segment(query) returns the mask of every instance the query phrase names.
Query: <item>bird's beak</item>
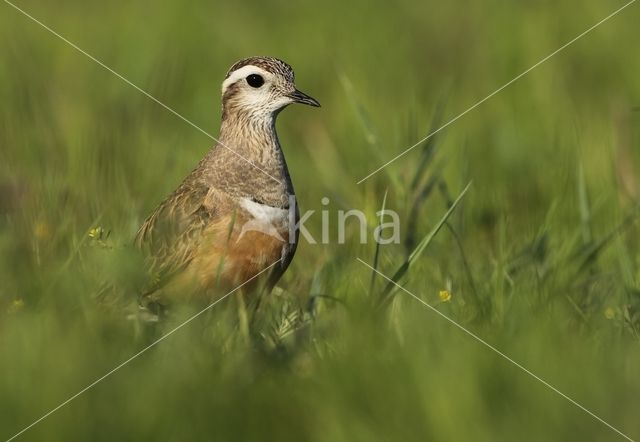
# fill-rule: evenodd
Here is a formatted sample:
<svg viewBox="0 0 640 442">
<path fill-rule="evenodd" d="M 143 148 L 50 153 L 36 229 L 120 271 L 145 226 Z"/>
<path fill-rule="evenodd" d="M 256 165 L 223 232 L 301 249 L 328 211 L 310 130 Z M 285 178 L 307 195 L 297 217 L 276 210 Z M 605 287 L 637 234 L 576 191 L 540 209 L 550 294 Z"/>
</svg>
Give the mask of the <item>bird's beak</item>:
<svg viewBox="0 0 640 442">
<path fill-rule="evenodd" d="M 289 94 L 289 96 L 294 102 L 308 105 L 316 107 L 320 107 L 320 103 L 316 100 L 308 95 L 296 89 L 293 93 Z"/>
</svg>

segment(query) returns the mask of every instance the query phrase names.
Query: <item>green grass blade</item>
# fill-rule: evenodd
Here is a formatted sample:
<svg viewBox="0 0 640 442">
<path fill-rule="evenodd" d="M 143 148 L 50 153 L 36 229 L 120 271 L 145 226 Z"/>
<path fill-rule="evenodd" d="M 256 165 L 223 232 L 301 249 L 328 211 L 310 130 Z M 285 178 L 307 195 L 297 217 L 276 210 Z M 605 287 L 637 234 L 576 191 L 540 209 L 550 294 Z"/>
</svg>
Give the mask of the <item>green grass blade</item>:
<svg viewBox="0 0 640 442">
<path fill-rule="evenodd" d="M 390 295 L 395 286 L 393 283 L 399 281 L 421 255 L 438 233 L 455 210 L 471 186 L 471 182 L 469 182 L 434 228 L 424 237 L 412 252 L 407 259 L 397 270 L 393 275 L 391 279 L 394 281 L 388 283 L 383 292 L 381 298 L 381 304 L 386 304 L 390 299 Z"/>
<path fill-rule="evenodd" d="M 376 241 L 376 244 L 374 253 L 373 264 L 373 268 L 370 282 L 369 293 L 373 293 L 374 286 L 377 273 L 376 272 L 378 264 L 379 256 L 380 245 L 380 241 Z M 384 213 L 386 206 L 386 202 L 388 191 L 386 188 L 383 198 L 382 206 L 381 211 L 381 215 L 379 219 L 378 228 L 382 224 Z"/>
<path fill-rule="evenodd" d="M 583 242 L 585 246 L 589 245 L 592 241 L 591 213 L 584 172 L 582 165 L 580 165 L 578 172 L 578 194 L 579 204 L 581 223 L 581 227 Z"/>
<path fill-rule="evenodd" d="M 442 118 L 444 111 L 444 102 L 442 101 L 437 105 L 431 121 L 429 132 L 435 134 L 425 141 L 423 146 L 420 160 L 415 172 L 410 188 L 412 192 L 416 191 L 435 155 L 437 143 L 440 134 L 435 131 L 442 125 Z"/>
<path fill-rule="evenodd" d="M 467 185 L 459 195 L 450 207 L 445 214 L 431 232 L 426 236 L 423 239 L 409 256 L 408 261 L 411 265 L 423 252 L 437 234 L 453 212 L 454 212 L 456 208 L 470 187 L 471 186 L 471 182 L 467 184 Z"/>
</svg>

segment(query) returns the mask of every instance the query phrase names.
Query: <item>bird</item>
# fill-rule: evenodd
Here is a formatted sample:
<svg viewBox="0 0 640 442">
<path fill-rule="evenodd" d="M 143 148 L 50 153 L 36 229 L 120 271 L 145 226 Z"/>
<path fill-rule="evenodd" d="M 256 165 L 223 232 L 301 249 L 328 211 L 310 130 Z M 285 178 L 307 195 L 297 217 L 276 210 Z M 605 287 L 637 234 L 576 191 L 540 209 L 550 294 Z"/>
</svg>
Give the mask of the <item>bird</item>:
<svg viewBox="0 0 640 442">
<path fill-rule="evenodd" d="M 172 304 L 196 301 L 208 302 L 222 293 L 250 281 L 249 287 L 256 287 L 259 279 L 265 292 L 271 291 L 291 262 L 296 251 L 299 233 L 296 227 L 300 215 L 292 181 L 275 127 L 276 119 L 281 110 L 295 102 L 320 108 L 318 100 L 296 89 L 293 67 L 280 59 L 269 57 L 249 57 L 232 64 L 222 84 L 222 115 L 219 136 L 216 143 L 183 181 L 148 217 L 140 227 L 135 238 L 135 245 L 144 252 L 149 281 L 139 295 L 139 306 L 157 316 L 163 315 Z"/>
</svg>

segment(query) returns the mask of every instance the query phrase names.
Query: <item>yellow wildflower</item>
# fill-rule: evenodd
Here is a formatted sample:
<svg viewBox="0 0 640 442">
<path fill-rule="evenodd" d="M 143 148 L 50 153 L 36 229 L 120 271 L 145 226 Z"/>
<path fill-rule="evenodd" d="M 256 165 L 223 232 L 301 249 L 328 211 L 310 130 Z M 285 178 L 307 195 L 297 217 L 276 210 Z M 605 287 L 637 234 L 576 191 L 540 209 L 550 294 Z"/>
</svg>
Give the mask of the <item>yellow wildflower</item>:
<svg viewBox="0 0 640 442">
<path fill-rule="evenodd" d="M 37 222 L 33 228 L 33 234 L 36 239 L 42 241 L 48 240 L 51 236 L 51 229 L 49 225 L 45 222 Z"/>
<path fill-rule="evenodd" d="M 439 293 L 439 297 L 442 302 L 448 302 L 450 301 L 452 297 L 451 293 L 447 290 L 441 290 Z"/>
<path fill-rule="evenodd" d="M 90 238 L 95 239 L 101 239 L 104 234 L 104 230 L 101 226 L 97 226 L 89 230 L 88 235 Z"/>
<path fill-rule="evenodd" d="M 607 307 L 604 312 L 604 316 L 608 319 L 610 320 L 614 318 L 615 316 L 615 310 L 611 307 Z"/>
<path fill-rule="evenodd" d="M 8 313 L 12 314 L 17 312 L 23 308 L 24 306 L 24 301 L 21 299 L 15 299 L 11 304 L 8 309 Z"/>
</svg>

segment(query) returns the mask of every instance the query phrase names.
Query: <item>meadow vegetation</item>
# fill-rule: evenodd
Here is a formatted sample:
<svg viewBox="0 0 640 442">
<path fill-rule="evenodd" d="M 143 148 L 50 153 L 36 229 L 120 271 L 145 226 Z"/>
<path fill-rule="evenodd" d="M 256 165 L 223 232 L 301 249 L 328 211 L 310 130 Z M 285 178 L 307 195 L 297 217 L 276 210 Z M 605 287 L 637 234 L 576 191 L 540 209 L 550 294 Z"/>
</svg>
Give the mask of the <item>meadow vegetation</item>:
<svg viewBox="0 0 640 442">
<path fill-rule="evenodd" d="M 24 433 L 17 440 L 137 440 L 456 441 L 625 440 L 620 435 L 372 271 L 358 257 L 633 439 L 640 438 L 640 174 L 640 58 L 636 57 L 640 4 L 631 6 L 363 183 L 357 181 L 624 4 L 620 2 L 509 2 L 365 1 L 285 2 L 99 2 L 16 0 L 16 4 L 215 137 L 220 117 L 220 84 L 230 64 L 248 55 L 272 55 L 293 65 L 298 86 L 323 103 L 320 109 L 293 106 L 279 115 L 278 128 L 302 210 L 363 210 L 372 233 L 382 206 L 395 210 L 401 218 L 401 244 L 361 244 L 355 219 L 344 244 L 302 243 L 291 267 L 267 301 L 260 323 L 260 338 L 247 341 L 237 326 L 243 307 L 235 293 Z M 179 324 L 170 320 L 151 331 L 128 318 L 145 277 L 131 242 L 140 223 L 198 162 L 213 141 L 3 2 L 0 7 L 0 437 L 7 439 L 145 347 L 151 339 Z M 312 217 L 306 228 L 321 238 L 321 217 Z"/>
</svg>

